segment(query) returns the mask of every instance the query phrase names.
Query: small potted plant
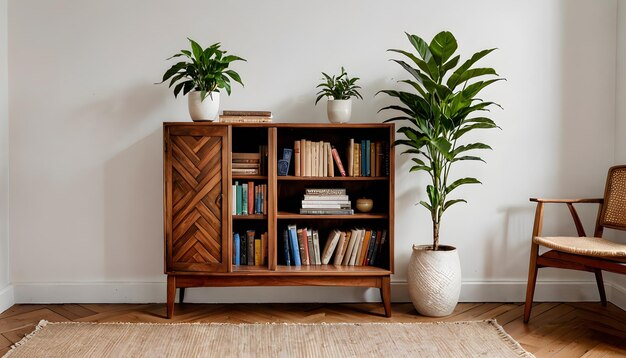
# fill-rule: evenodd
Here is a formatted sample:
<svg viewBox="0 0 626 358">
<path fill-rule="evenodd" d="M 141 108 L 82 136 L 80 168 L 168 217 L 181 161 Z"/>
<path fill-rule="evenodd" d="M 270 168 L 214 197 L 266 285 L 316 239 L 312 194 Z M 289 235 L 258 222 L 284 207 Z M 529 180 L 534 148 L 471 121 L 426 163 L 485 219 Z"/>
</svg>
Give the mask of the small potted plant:
<svg viewBox="0 0 626 358">
<path fill-rule="evenodd" d="M 320 83 L 316 88 L 321 88 L 316 99 L 315 104 L 317 104 L 322 98 L 327 97 L 327 113 L 329 121 L 333 123 L 345 123 L 350 120 L 352 108 L 352 97 L 363 99 L 361 95 L 357 90 L 362 87 L 355 85 L 359 77 L 350 78 L 342 66 L 340 76 L 330 76 L 326 73 L 322 72 L 324 82 Z"/>
<path fill-rule="evenodd" d="M 161 83 L 170 80 L 169 87 L 174 86 L 174 94 L 175 98 L 182 91 L 183 96 L 188 94 L 188 107 L 192 120 L 197 121 L 207 120 L 211 121 L 215 120 L 219 109 L 220 89 L 225 89 L 229 96 L 231 92 L 231 79 L 243 85 L 239 74 L 232 70 L 228 69 L 230 64 L 235 61 L 247 61 L 239 56 L 226 55 L 227 51 L 220 50 L 220 43 L 216 43 L 204 49 L 195 41 L 188 38 L 191 45 L 191 50 L 182 50 L 168 59 L 183 57 L 184 60 L 175 64 L 165 72 Z"/>
<path fill-rule="evenodd" d="M 419 313 L 430 316 L 446 316 L 452 312 L 458 301 L 461 285 L 461 272 L 457 248 L 439 243 L 440 227 L 443 213 L 455 204 L 467 201 L 460 198 L 451 198 L 455 189 L 462 185 L 481 183 L 477 179 L 470 177 L 452 179 L 452 165 L 464 161 L 484 161 L 480 157 L 470 153 L 475 150 L 492 149 L 488 145 L 479 142 L 467 143 L 465 135 L 476 130 L 496 128 L 496 124 L 483 113 L 493 106 L 498 106 L 495 102 L 485 101 L 477 96 L 482 89 L 501 80 L 494 69 L 473 67 L 475 63 L 495 49 L 488 49 L 477 52 L 459 66 L 460 55 L 453 56 L 457 49 L 456 38 L 449 32 L 438 33 L 429 44 L 416 35 L 406 35 L 417 53 L 394 49 L 388 50 L 405 56 L 411 61 L 394 60 L 414 78 L 400 81 L 409 85 L 410 91 L 386 90 L 380 91 L 399 100 L 402 105 L 391 105 L 380 110 L 400 111 L 400 115 L 386 121 L 399 121 L 407 125 L 397 128 L 406 138 L 398 140 L 393 144 L 408 147 L 403 153 L 410 155 L 413 162 L 410 172 L 426 171 L 430 182 L 425 188 L 427 200 L 418 202 L 428 210 L 432 220 L 433 236 L 433 245 L 414 245 L 408 269 L 408 283 L 411 300 Z"/>
</svg>

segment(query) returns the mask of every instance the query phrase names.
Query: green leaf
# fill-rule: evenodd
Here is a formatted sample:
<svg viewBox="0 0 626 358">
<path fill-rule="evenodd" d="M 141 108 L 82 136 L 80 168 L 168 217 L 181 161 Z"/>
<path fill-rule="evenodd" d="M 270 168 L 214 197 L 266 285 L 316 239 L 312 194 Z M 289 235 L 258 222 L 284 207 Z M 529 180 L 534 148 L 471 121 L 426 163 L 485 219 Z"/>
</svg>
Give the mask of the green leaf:
<svg viewBox="0 0 626 358">
<path fill-rule="evenodd" d="M 471 58 L 466 61 L 458 68 L 454 72 L 450 77 L 447 82 L 447 86 L 453 90 L 461 81 L 459 81 L 460 76 L 472 66 L 472 65 L 485 56 L 495 50 L 495 48 L 489 49 L 477 52 L 478 53 L 473 54 Z"/>
<path fill-rule="evenodd" d="M 388 51 L 392 52 L 396 52 L 404 55 L 409 58 L 425 73 L 435 80 L 437 80 L 437 74 L 435 71 L 434 75 L 431 71 L 431 69 L 425 61 L 419 58 L 413 54 L 407 51 L 395 49 L 389 49 Z"/>
<path fill-rule="evenodd" d="M 410 42 L 424 61 L 428 63 L 432 60 L 432 54 L 428 45 L 424 40 L 416 35 L 412 35 L 405 33 Z"/>
<path fill-rule="evenodd" d="M 447 210 L 449 207 L 457 203 L 464 202 L 462 203 L 467 203 L 467 201 L 463 199 L 453 199 L 455 200 L 450 200 L 445 203 L 443 207 L 443 211 Z"/>
<path fill-rule="evenodd" d="M 453 136 L 452 137 L 453 139 L 457 139 L 459 138 L 468 132 L 469 132 L 476 129 L 485 129 L 496 128 L 495 124 L 483 123 L 478 123 L 470 125 L 469 125 L 462 128 L 455 132 Z"/>
<path fill-rule="evenodd" d="M 453 191 L 456 188 L 461 185 L 470 184 L 482 184 L 479 180 L 469 177 L 465 177 L 467 178 L 462 178 L 455 181 L 451 184 L 446 187 L 445 191 L 446 195 Z"/>
<path fill-rule="evenodd" d="M 447 72 L 448 71 L 453 68 L 456 67 L 460 58 L 460 55 L 458 55 L 456 56 L 444 64 L 441 68 L 441 74 L 440 74 L 442 78 Z"/>
<path fill-rule="evenodd" d="M 458 157 L 452 160 L 452 162 L 454 162 L 468 160 L 482 161 L 482 162 L 486 163 L 482 158 L 475 156 L 461 156 L 463 157 Z"/>
<path fill-rule="evenodd" d="M 412 111 L 406 108 L 400 106 L 395 105 L 391 105 L 382 108 L 377 112 L 380 112 L 384 110 L 390 110 L 388 109 L 400 111 L 412 117 L 416 116 L 414 115 L 416 114 Z"/>
<path fill-rule="evenodd" d="M 490 68 L 477 68 L 475 69 L 471 69 L 464 72 L 457 79 L 459 84 L 467 81 L 473 78 L 485 75 L 494 75 L 498 76 L 494 69 Z"/>
<path fill-rule="evenodd" d="M 442 31 L 435 36 L 431 42 L 429 48 L 431 52 L 436 64 L 440 66 L 444 64 L 454 53 L 457 49 L 458 46 L 455 38 L 450 32 L 446 31 Z"/>
<path fill-rule="evenodd" d="M 201 57 L 203 53 L 203 49 L 202 48 L 198 43 L 193 40 L 189 38 L 188 39 L 191 44 L 193 55 L 197 61 L 198 60 L 201 58 Z"/>
<path fill-rule="evenodd" d="M 458 147 L 452 152 L 452 156 L 453 158 L 457 156 L 460 153 L 471 150 L 480 149 L 492 149 L 491 147 L 485 144 L 481 143 L 471 143 L 473 144 L 463 145 Z"/>
<path fill-rule="evenodd" d="M 440 137 L 435 140 L 431 142 L 437 149 L 440 152 L 447 158 L 451 157 L 450 156 L 450 150 L 452 146 L 452 145 L 447 139 L 443 137 Z"/>
<path fill-rule="evenodd" d="M 229 76 L 234 80 L 239 83 L 243 86 L 243 84 L 240 77 L 238 73 L 232 70 L 228 70 L 224 72 L 224 73 Z"/>
<path fill-rule="evenodd" d="M 420 201 L 419 204 L 423 206 L 427 209 L 432 212 L 433 211 L 432 207 L 428 203 L 424 201 Z"/>
<path fill-rule="evenodd" d="M 416 158 L 412 158 L 411 160 L 416 163 L 416 164 L 425 166 L 426 165 L 425 162 L 420 159 Z"/>
</svg>

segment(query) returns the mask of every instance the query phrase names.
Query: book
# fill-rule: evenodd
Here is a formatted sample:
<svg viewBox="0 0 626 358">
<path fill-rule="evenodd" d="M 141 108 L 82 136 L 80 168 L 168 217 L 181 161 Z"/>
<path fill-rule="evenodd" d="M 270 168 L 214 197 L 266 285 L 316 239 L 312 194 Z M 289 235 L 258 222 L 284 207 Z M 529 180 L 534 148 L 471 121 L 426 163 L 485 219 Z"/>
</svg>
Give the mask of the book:
<svg viewBox="0 0 626 358">
<path fill-rule="evenodd" d="M 380 247 L 382 232 L 381 230 L 377 230 L 376 235 L 376 239 L 374 247 L 369 263 L 369 265 L 374 265 L 376 262 L 377 255 Z"/>
<path fill-rule="evenodd" d="M 326 144 L 328 144 L 324 142 L 320 142 L 320 148 L 321 156 L 320 154 L 321 161 L 320 159 L 322 170 L 321 176 L 323 177 L 327 177 L 329 176 L 328 171 L 328 158 Z"/>
<path fill-rule="evenodd" d="M 334 205 L 349 205 L 352 203 L 348 200 L 306 200 L 306 199 L 302 201 L 302 205 L 323 205 L 327 204 Z"/>
<path fill-rule="evenodd" d="M 331 203 L 319 204 L 311 204 L 303 202 L 301 206 L 303 210 L 304 209 L 350 209 L 350 203 L 344 204 L 335 204 Z"/>
<path fill-rule="evenodd" d="M 313 238 L 314 258 L 314 264 L 316 265 L 320 265 L 322 264 L 320 252 L 319 234 L 318 230 L 313 230 Z"/>
<path fill-rule="evenodd" d="M 287 229 L 283 230 L 283 253 L 286 266 L 290 266 L 291 264 L 290 246 L 289 243 L 289 234 Z"/>
<path fill-rule="evenodd" d="M 301 170 L 300 163 L 300 141 L 296 140 L 294 143 L 294 174 L 295 176 L 299 176 L 301 175 L 300 168 Z"/>
<path fill-rule="evenodd" d="M 268 146 L 266 145 L 260 145 L 259 147 L 260 167 L 259 174 L 262 175 L 267 175 L 267 171 L 268 167 L 267 162 L 268 164 Z"/>
<path fill-rule="evenodd" d="M 354 210 L 352 209 L 328 209 L 306 208 L 301 208 L 299 212 L 300 214 L 307 215 L 350 215 L 354 214 Z"/>
<path fill-rule="evenodd" d="M 359 230 L 355 229 L 352 229 L 350 239 L 342 261 L 342 265 L 349 265 L 350 259 L 354 250 L 355 244 L 359 239 L 358 238 L 359 234 Z"/>
<path fill-rule="evenodd" d="M 241 215 L 248 215 L 248 185 L 249 184 L 245 183 L 243 184 L 242 185 L 242 211 Z"/>
<path fill-rule="evenodd" d="M 268 117 L 272 117 L 272 113 L 271 111 L 267 111 L 245 110 L 224 110 L 223 113 L 224 116 L 249 116 Z"/>
<path fill-rule="evenodd" d="M 354 176 L 358 176 L 357 177 L 361 176 L 361 159 L 360 161 L 361 155 L 361 146 L 359 143 L 355 143 L 354 146 Z"/>
<path fill-rule="evenodd" d="M 351 253 L 349 263 L 350 266 L 354 266 L 356 263 L 357 258 L 361 249 L 364 237 L 364 230 L 359 230 L 359 233 L 357 237 L 358 239 L 355 243 L 354 247 Z"/>
<path fill-rule="evenodd" d="M 375 147 L 376 147 L 375 152 L 376 150 L 376 176 L 383 176 L 383 172 L 382 168 L 383 164 L 384 154 L 382 146 L 382 142 L 376 142 Z"/>
<path fill-rule="evenodd" d="M 371 258 L 376 245 L 376 234 L 377 234 L 376 230 L 371 230 L 371 237 L 368 243 L 368 244 L 364 260 L 362 264 L 362 265 L 367 266 L 371 265 L 370 264 Z"/>
<path fill-rule="evenodd" d="M 235 232 L 233 235 L 233 264 L 238 266 L 240 263 L 241 256 L 240 249 L 240 238 L 239 234 Z"/>
<path fill-rule="evenodd" d="M 301 155 L 300 164 L 300 174 L 301 176 L 305 176 L 305 165 L 306 167 L 305 161 L 306 141 L 303 139 L 301 139 L 300 142 L 300 157 Z"/>
<path fill-rule="evenodd" d="M 309 265 L 308 244 L 306 234 L 307 234 L 306 229 L 297 229 L 296 232 L 297 233 L 298 247 L 302 266 L 303 265 Z"/>
<path fill-rule="evenodd" d="M 236 162 L 233 162 L 231 168 L 234 169 L 260 169 L 260 164 L 258 163 L 241 162 L 243 163 Z"/>
<path fill-rule="evenodd" d="M 240 264 L 242 265 L 246 265 L 248 264 L 247 253 L 248 249 L 247 240 L 247 235 L 243 234 L 241 235 L 240 236 Z"/>
<path fill-rule="evenodd" d="M 298 241 L 297 234 L 297 229 L 295 225 L 289 225 L 288 228 L 289 241 L 289 245 L 291 253 L 291 258 L 295 266 L 301 266 L 301 261 Z"/>
<path fill-rule="evenodd" d="M 376 143 L 371 143 L 371 141 L 369 146 L 370 148 L 370 175 L 371 177 L 376 176 Z"/>
<path fill-rule="evenodd" d="M 260 173 L 260 169 L 246 168 L 233 168 L 232 170 L 232 174 L 235 175 L 259 175 Z"/>
<path fill-rule="evenodd" d="M 369 245 L 371 237 L 371 230 L 365 230 L 363 241 L 361 246 L 356 260 L 355 265 L 363 265 L 364 262 L 366 257 L 367 252 L 369 248 Z"/>
<path fill-rule="evenodd" d="M 338 153 L 335 147 L 333 146 L 331 146 L 331 151 L 336 164 L 339 171 L 342 177 L 346 177 L 346 173 L 343 166 Z"/>
<path fill-rule="evenodd" d="M 266 232 L 261 235 L 261 261 L 260 265 L 266 265 L 267 263 L 267 236 L 268 236 L 267 232 Z"/>
<path fill-rule="evenodd" d="M 332 148 L 330 144 L 331 143 L 326 143 L 326 153 L 328 169 L 328 175 L 329 177 L 333 177 L 335 176 L 334 169 L 332 154 Z"/>
<path fill-rule="evenodd" d="M 236 186 L 236 214 L 241 216 L 242 212 L 243 199 L 242 194 L 242 187 L 236 180 L 235 184 Z"/>
<path fill-rule="evenodd" d="M 329 235 L 326 242 L 323 252 L 321 262 L 325 265 L 329 263 L 331 257 L 335 250 L 341 234 L 340 230 L 333 230 Z"/>
<path fill-rule="evenodd" d="M 254 183 L 255 182 L 249 181 L 247 185 L 248 193 L 247 204 L 248 210 L 247 208 L 247 213 L 250 215 L 254 214 L 254 192 L 255 188 Z"/>
<path fill-rule="evenodd" d="M 255 161 L 260 163 L 261 155 L 260 153 L 245 153 L 233 152 L 231 157 L 233 161 L 241 161 L 246 160 L 251 161 Z"/>
<path fill-rule="evenodd" d="M 315 263 L 315 255 L 313 241 L 313 230 L 309 228 L 308 229 L 304 229 L 304 233 L 306 234 L 307 249 L 307 253 L 309 264 L 310 265 L 314 265 Z"/>
<path fill-rule="evenodd" d="M 355 176 L 354 169 L 354 140 L 352 137 L 349 141 L 347 153 L 348 165 L 347 163 L 349 176 Z"/>
<path fill-rule="evenodd" d="M 346 189 L 344 188 L 309 188 L 305 189 L 305 195 L 346 195 Z"/>
<path fill-rule="evenodd" d="M 232 187 L 231 206 L 231 214 L 233 215 L 237 215 L 237 185 L 233 184 Z"/>
<path fill-rule="evenodd" d="M 350 232 L 341 232 L 339 240 L 337 244 L 337 246 L 333 264 L 336 265 L 341 265 L 349 240 L 350 236 Z"/>
<path fill-rule="evenodd" d="M 311 176 L 314 177 L 320 176 L 318 174 L 318 147 L 317 142 L 310 142 L 311 144 Z"/>
<path fill-rule="evenodd" d="M 258 266 L 262 265 L 262 241 L 260 237 L 259 238 L 255 238 L 254 243 L 254 265 Z"/>
<path fill-rule="evenodd" d="M 272 117 L 258 116 L 244 116 L 224 115 L 219 115 L 219 122 L 228 123 L 272 123 Z"/>
<path fill-rule="evenodd" d="M 311 147 L 311 141 L 305 141 L 305 171 L 304 176 L 308 177 L 312 176 L 312 169 L 311 154 L 312 156 Z"/>
<path fill-rule="evenodd" d="M 251 266 L 255 265 L 255 231 L 253 230 L 248 230 L 246 231 L 247 243 L 247 264 Z"/>
</svg>

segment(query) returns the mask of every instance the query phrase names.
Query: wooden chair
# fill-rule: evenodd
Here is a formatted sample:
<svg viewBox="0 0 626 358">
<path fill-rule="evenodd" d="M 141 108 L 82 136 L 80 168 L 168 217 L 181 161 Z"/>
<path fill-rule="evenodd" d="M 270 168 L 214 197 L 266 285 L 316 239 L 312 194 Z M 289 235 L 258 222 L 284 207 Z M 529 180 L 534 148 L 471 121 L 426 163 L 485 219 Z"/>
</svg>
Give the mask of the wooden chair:
<svg viewBox="0 0 626 358">
<path fill-rule="evenodd" d="M 604 228 L 620 230 L 626 230 L 626 165 L 611 167 L 608 172 L 607 180 L 603 199 L 545 199 L 531 198 L 530 201 L 537 202 L 532 239 L 528 280 L 524 316 L 524 323 L 528 322 L 530 317 L 538 269 L 544 267 L 551 267 L 594 272 L 602 305 L 606 306 L 606 296 L 602 276 L 602 271 L 626 274 L 626 244 L 620 244 L 602 238 Z M 544 204 L 562 203 L 567 205 L 577 230 L 578 237 L 541 237 Z M 599 204 L 594 236 L 588 238 L 574 206 L 577 203 L 595 203 Z M 547 247 L 551 250 L 539 256 L 539 246 Z"/>
</svg>

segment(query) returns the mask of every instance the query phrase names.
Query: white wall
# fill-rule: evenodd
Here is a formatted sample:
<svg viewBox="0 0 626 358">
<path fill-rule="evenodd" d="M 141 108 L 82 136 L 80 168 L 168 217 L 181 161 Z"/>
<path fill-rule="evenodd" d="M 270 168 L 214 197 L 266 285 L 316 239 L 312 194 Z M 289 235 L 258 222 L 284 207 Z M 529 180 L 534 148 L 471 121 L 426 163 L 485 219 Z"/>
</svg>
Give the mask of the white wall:
<svg viewBox="0 0 626 358">
<path fill-rule="evenodd" d="M 9 208 L 8 202 L 9 198 L 9 190 L 8 186 L 9 174 L 8 170 L 9 164 L 9 158 L 8 154 L 9 148 L 8 90 L 8 39 L 7 32 L 8 28 L 7 19 L 7 0 L 0 0 L 0 312 L 13 305 L 13 290 L 9 283 L 9 245 L 8 228 L 9 222 L 8 218 Z"/>
<path fill-rule="evenodd" d="M 10 179 L 11 271 L 18 302 L 53 301 L 128 301 L 163 300 L 161 121 L 189 121 L 184 98 L 175 100 L 166 85 L 154 86 L 170 63 L 163 60 L 186 45 L 186 36 L 207 44 L 220 41 L 226 49 L 249 60 L 235 65 L 247 86 L 234 88 L 232 97 L 223 97 L 222 108 L 270 109 L 278 122 L 326 122 L 324 106 L 313 106 L 315 90 L 321 71 L 336 71 L 343 64 L 351 74 L 361 77 L 365 101 L 355 102 L 354 121 L 378 122 L 387 117 L 376 112 L 390 100 L 374 94 L 380 89 L 397 87 L 396 80 L 408 77 L 390 58 L 387 48 L 410 48 L 403 31 L 429 38 L 444 28 L 456 35 L 464 57 L 483 48 L 500 48 L 482 62 L 508 79 L 484 92 L 484 97 L 501 103 L 505 110 L 491 113 L 503 130 L 482 133 L 477 137 L 493 145 L 495 151 L 484 154 L 488 165 L 462 164 L 453 175 L 475 175 L 485 183 L 459 191 L 471 204 L 450 209 L 442 226 L 442 241 L 460 248 L 464 281 L 462 300 L 523 300 L 533 211 L 528 196 L 601 196 L 605 170 L 614 160 L 616 1 L 442 1 L 318 1 L 296 2 L 285 0 L 253 1 L 72 1 L 14 0 L 10 2 L 9 48 L 11 108 Z M 412 243 L 428 243 L 431 234 L 428 213 L 413 204 L 423 197 L 423 176 L 408 173 L 409 162 L 398 157 L 396 189 L 396 274 L 393 278 L 395 299 L 406 299 L 405 272 Z M 268 301 L 377 299 L 377 292 L 351 289 L 280 289 L 204 289 L 189 293 L 192 300 L 213 301 L 264 300 Z M 540 283 L 537 298 L 561 300 L 597 299 L 589 274 L 541 272 L 543 282 L 564 277 L 573 283 L 551 288 Z M 573 232 L 564 210 L 550 210 L 546 230 Z"/>
</svg>

